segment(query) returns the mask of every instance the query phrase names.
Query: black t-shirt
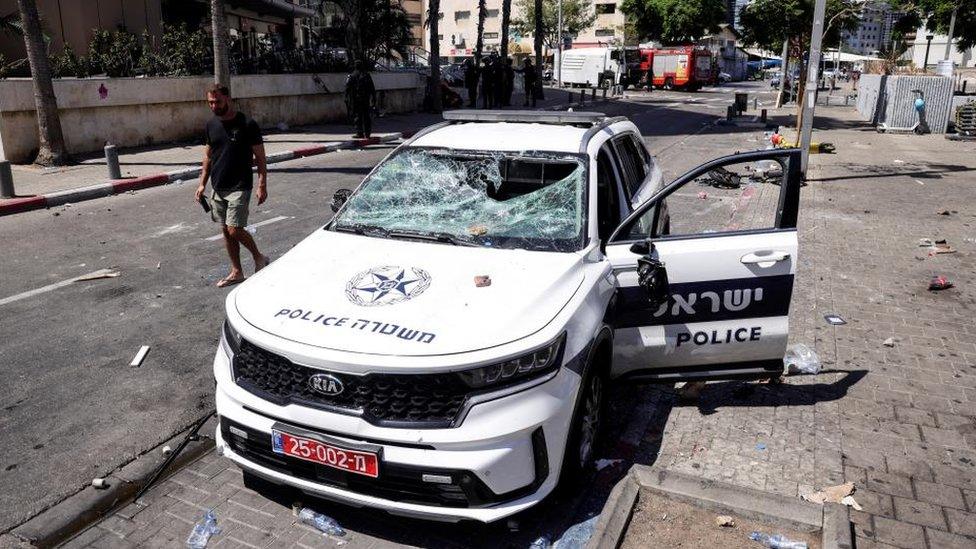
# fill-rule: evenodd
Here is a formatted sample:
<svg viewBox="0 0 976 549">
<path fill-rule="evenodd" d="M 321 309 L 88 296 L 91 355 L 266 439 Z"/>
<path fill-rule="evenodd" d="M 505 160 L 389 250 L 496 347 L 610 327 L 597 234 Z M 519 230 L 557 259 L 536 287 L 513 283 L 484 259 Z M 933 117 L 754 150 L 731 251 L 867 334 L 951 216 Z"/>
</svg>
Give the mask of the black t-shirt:
<svg viewBox="0 0 976 549">
<path fill-rule="evenodd" d="M 205 143 L 210 146 L 210 177 L 213 188 L 218 191 L 224 192 L 246 190 L 251 190 L 253 186 L 252 161 L 253 155 L 252 146 L 263 143 L 261 132 L 255 121 L 238 112 L 231 120 L 225 121 L 215 116 L 206 124 Z"/>
</svg>

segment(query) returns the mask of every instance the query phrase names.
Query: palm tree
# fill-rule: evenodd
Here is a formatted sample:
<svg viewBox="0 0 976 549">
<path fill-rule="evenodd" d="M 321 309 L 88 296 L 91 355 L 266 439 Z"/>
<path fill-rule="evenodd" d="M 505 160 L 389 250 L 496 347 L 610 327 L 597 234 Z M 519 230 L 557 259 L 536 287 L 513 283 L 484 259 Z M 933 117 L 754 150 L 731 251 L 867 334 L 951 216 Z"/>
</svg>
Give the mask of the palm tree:
<svg viewBox="0 0 976 549">
<path fill-rule="evenodd" d="M 39 148 L 35 163 L 44 166 L 53 166 L 64 165 L 70 162 L 70 158 L 66 150 L 52 78 L 52 73 L 35 0 L 17 0 L 28 59 L 32 77 L 39 134 Z"/>
<path fill-rule="evenodd" d="M 511 12 L 511 0 L 503 0 L 502 5 L 502 28 L 501 51 L 501 57 L 505 60 L 508 56 L 509 31 Z"/>
<path fill-rule="evenodd" d="M 223 85 L 230 89 L 231 85 L 229 57 L 228 45 L 229 39 L 227 20 L 224 7 L 224 0 L 211 0 L 212 31 L 213 35 L 214 67 L 214 77 L 215 83 Z"/>
<path fill-rule="evenodd" d="M 539 98 L 543 98 L 542 91 L 542 76 L 543 72 L 542 58 L 543 36 L 544 31 L 543 24 L 543 0 L 535 0 L 534 6 L 535 20 L 534 46 L 535 52 L 535 70 L 539 73 L 536 81 L 536 85 L 538 89 Z"/>
<path fill-rule="evenodd" d="M 431 99 L 431 110 L 435 113 L 440 113 L 442 110 L 442 102 L 440 82 L 441 78 L 440 74 L 439 29 L 439 4 L 440 0 L 429 0 L 429 6 L 427 16 L 427 23 L 429 26 L 429 42 L 430 40 L 429 62 L 431 73 L 428 92 Z"/>
<path fill-rule="evenodd" d="M 483 52 L 483 37 L 484 25 L 487 14 L 486 0 L 479 0 L 478 5 L 478 16 L 477 35 L 475 57 L 475 63 L 480 65 Z"/>
</svg>

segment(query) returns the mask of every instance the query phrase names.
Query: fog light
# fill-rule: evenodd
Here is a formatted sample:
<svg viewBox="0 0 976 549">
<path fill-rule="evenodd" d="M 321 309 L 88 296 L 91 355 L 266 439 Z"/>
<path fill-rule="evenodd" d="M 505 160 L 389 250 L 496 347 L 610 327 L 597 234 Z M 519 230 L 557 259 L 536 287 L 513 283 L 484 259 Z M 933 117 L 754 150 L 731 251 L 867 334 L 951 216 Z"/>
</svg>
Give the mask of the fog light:
<svg viewBox="0 0 976 549">
<path fill-rule="evenodd" d="M 430 474 L 423 474 L 422 477 L 423 482 L 439 484 L 452 484 L 452 479 L 450 476 Z"/>
</svg>

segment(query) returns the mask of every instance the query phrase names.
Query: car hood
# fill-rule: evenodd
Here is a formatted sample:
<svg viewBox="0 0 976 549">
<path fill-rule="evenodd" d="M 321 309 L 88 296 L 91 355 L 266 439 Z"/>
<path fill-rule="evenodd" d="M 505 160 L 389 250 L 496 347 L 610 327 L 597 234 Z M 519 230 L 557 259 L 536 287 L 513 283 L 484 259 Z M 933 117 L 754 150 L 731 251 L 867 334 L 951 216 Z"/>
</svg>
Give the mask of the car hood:
<svg viewBox="0 0 976 549">
<path fill-rule="evenodd" d="M 546 326 L 576 293 L 583 281 L 581 254 L 499 249 L 377 238 L 320 230 L 239 287 L 233 300 L 240 315 L 251 325 L 282 338 L 309 345 L 348 352 L 410 356 L 442 355 L 474 351 L 505 344 L 531 335 Z"/>
</svg>

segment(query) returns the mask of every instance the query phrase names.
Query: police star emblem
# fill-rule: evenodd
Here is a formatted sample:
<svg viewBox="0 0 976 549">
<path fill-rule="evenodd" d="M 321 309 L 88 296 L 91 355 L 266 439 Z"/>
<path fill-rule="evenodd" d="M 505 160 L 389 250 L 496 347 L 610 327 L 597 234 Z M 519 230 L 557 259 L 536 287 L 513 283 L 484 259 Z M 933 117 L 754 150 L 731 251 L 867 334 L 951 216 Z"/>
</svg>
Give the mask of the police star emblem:
<svg viewBox="0 0 976 549">
<path fill-rule="evenodd" d="M 367 307 L 397 304 L 411 299 L 420 295 L 430 286 L 431 278 L 425 270 L 414 267 L 405 268 L 398 266 L 379 266 L 359 273 L 349 280 L 346 286 L 346 294 L 348 299 L 355 304 Z"/>
</svg>

